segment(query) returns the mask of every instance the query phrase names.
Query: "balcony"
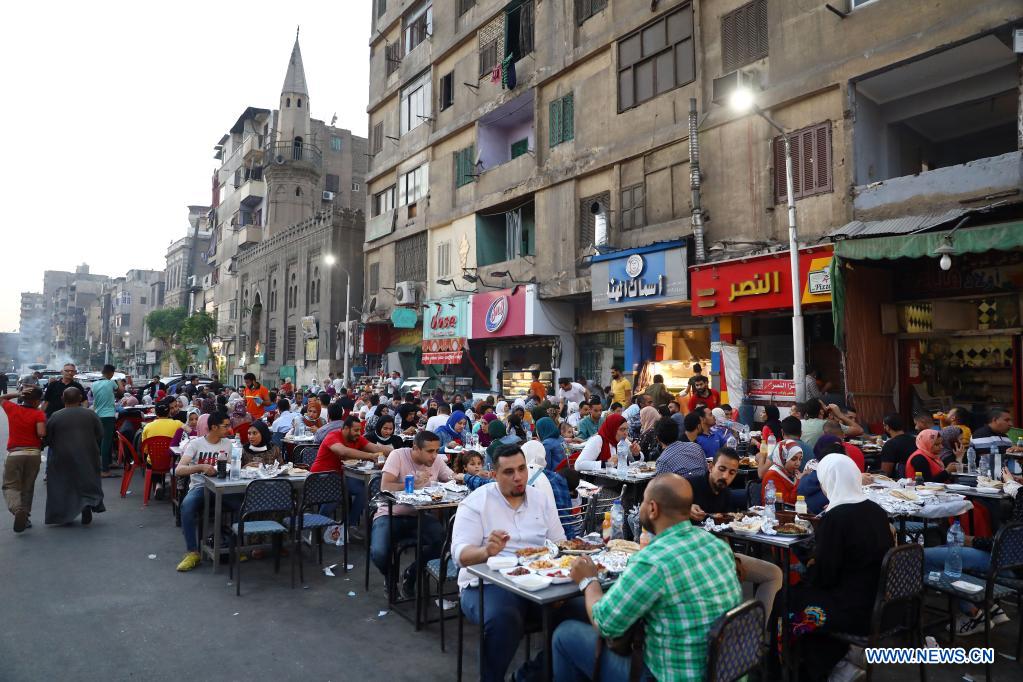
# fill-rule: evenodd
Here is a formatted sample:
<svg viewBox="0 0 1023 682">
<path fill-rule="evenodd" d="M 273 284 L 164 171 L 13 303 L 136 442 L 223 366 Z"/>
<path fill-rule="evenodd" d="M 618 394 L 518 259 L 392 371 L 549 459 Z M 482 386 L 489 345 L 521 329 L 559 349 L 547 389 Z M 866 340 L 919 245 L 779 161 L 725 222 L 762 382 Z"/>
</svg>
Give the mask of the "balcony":
<svg viewBox="0 0 1023 682">
<path fill-rule="evenodd" d="M 262 239 L 263 233 L 262 227 L 255 225 L 248 225 L 238 229 L 237 233 L 238 237 L 238 246 L 241 247 L 246 245 L 259 243 Z"/>
<path fill-rule="evenodd" d="M 371 218 L 367 221 L 365 233 L 365 241 L 368 242 L 378 239 L 394 231 L 395 227 L 396 209 L 391 209 Z"/>
<path fill-rule="evenodd" d="M 249 164 L 249 163 L 262 164 L 265 152 L 265 139 L 263 135 L 258 135 L 250 134 L 245 138 L 242 148 L 242 159 L 244 163 Z"/>
<path fill-rule="evenodd" d="M 315 145 L 300 142 L 296 144 L 292 142 L 276 142 L 269 147 L 270 157 L 268 166 L 287 164 L 308 164 L 318 169 L 322 164 L 322 153 Z"/>
<path fill-rule="evenodd" d="M 536 171 L 536 162 L 534 156 L 530 154 L 523 154 L 498 166 L 483 170 L 478 178 L 476 190 L 476 197 L 481 199 L 495 193 L 502 193 L 507 190 L 521 185 Z"/>
<path fill-rule="evenodd" d="M 248 207 L 258 206 L 265 198 L 266 190 L 265 182 L 261 179 L 248 179 L 238 189 L 239 204 Z"/>
</svg>

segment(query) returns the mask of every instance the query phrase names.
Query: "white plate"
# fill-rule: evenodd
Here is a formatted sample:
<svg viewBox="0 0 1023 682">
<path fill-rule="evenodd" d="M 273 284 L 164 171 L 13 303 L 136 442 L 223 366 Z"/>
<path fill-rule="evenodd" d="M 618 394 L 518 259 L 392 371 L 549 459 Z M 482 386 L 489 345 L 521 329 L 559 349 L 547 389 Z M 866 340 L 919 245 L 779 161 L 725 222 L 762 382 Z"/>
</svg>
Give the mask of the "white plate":
<svg viewBox="0 0 1023 682">
<path fill-rule="evenodd" d="M 510 575 L 511 572 L 516 571 L 523 568 L 531 574 L 534 572 L 527 567 L 519 566 L 513 566 L 506 568 L 502 568 L 498 571 L 507 577 L 512 580 L 518 577 L 526 577 L 515 575 L 517 576 Z"/>
<path fill-rule="evenodd" d="M 992 494 L 998 494 L 1002 492 L 998 488 L 978 486 L 975 490 L 979 493 Z"/>
<path fill-rule="evenodd" d="M 510 578 L 517 586 L 528 591 L 533 592 L 541 590 L 551 585 L 554 582 L 552 578 L 535 574 L 530 574 L 532 575 Z"/>
<path fill-rule="evenodd" d="M 498 570 L 508 568 L 513 568 L 517 566 L 518 562 L 517 558 L 513 556 L 494 556 L 487 559 L 487 566 L 492 570 Z"/>
<path fill-rule="evenodd" d="M 983 586 L 973 584 L 966 581 L 958 580 L 951 583 L 952 587 L 960 591 L 968 593 L 977 593 L 983 590 Z"/>
<path fill-rule="evenodd" d="M 971 491 L 975 489 L 971 486 L 960 484 L 946 484 L 946 489 L 954 491 Z"/>
<path fill-rule="evenodd" d="M 569 569 L 549 569 L 545 570 L 535 572 L 538 576 L 551 578 L 553 584 L 563 584 L 572 582 Z"/>
</svg>

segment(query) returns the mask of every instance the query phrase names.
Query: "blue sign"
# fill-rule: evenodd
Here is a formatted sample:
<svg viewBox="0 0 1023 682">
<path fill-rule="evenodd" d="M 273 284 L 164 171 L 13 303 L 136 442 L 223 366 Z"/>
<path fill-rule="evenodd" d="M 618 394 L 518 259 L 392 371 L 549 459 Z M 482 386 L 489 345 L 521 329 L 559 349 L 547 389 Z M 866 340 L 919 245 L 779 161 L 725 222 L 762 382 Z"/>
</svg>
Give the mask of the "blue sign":
<svg viewBox="0 0 1023 682">
<path fill-rule="evenodd" d="M 619 257 L 605 257 L 600 260 L 594 259 L 591 268 L 591 302 L 593 310 L 624 308 L 684 301 L 688 299 L 686 255 L 685 247 L 674 246 L 673 248 L 659 249 L 648 247 L 626 251 Z"/>
</svg>

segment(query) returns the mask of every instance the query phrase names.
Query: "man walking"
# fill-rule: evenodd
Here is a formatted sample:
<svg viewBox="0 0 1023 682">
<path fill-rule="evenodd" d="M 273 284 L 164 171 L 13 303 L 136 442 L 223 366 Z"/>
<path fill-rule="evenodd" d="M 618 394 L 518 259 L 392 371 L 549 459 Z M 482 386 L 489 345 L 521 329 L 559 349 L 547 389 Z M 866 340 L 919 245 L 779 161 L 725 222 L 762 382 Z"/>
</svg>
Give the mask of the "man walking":
<svg viewBox="0 0 1023 682">
<path fill-rule="evenodd" d="M 245 387 L 243 391 L 246 410 L 253 420 L 261 419 L 266 411 L 266 407 L 269 403 L 269 394 L 268 389 L 257 381 L 255 374 L 250 372 L 244 375 L 244 379 Z"/>
<path fill-rule="evenodd" d="M 49 448 L 47 463 L 47 497 L 45 519 L 46 524 L 69 524 L 80 514 L 83 526 L 91 523 L 93 512 L 100 513 L 104 511 L 102 484 L 100 478 L 100 445 L 103 435 L 102 424 L 96 414 L 89 410 L 82 409 L 83 393 L 75 387 L 68 387 L 62 395 L 63 408 L 56 412 L 47 421 L 47 437 Z"/>
<path fill-rule="evenodd" d="M 102 439 L 100 447 L 101 463 L 101 478 L 117 477 L 110 471 L 116 419 L 115 394 L 116 383 L 112 379 L 115 369 L 114 365 L 107 364 L 102 367 L 102 379 L 95 382 L 91 385 L 93 396 L 93 409 L 99 418 L 102 425 Z"/>
<path fill-rule="evenodd" d="M 35 482 L 40 466 L 41 441 L 46 435 L 46 416 L 38 407 L 43 392 L 36 386 L 27 386 L 21 391 L 22 406 L 10 401 L 19 396 L 18 392 L 0 396 L 0 405 L 8 417 L 9 433 L 7 446 L 8 454 L 5 462 L 2 487 L 5 500 L 10 511 L 14 516 L 14 531 L 20 533 L 30 526 L 30 518 Z"/>
<path fill-rule="evenodd" d="M 62 375 L 60 379 L 46 384 L 41 407 L 46 414 L 47 420 L 59 410 L 65 407 L 63 396 L 66 389 L 70 387 L 76 388 L 83 400 L 86 394 L 84 387 L 74 379 L 77 367 L 72 363 L 66 363 L 62 369 Z"/>
</svg>

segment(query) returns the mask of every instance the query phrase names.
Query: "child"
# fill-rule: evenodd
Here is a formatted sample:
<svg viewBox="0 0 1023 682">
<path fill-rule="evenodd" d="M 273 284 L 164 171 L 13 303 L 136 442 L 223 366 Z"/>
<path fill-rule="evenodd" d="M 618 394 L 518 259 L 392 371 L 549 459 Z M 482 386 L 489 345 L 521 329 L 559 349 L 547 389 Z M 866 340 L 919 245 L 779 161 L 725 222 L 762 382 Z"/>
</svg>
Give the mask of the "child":
<svg viewBox="0 0 1023 682">
<path fill-rule="evenodd" d="M 456 482 L 462 483 L 468 487 L 470 491 L 474 490 L 484 484 L 491 482 L 489 472 L 484 471 L 484 464 L 482 455 L 474 451 L 462 451 L 455 459 L 453 468 Z"/>
</svg>

